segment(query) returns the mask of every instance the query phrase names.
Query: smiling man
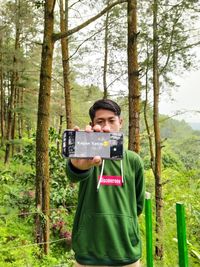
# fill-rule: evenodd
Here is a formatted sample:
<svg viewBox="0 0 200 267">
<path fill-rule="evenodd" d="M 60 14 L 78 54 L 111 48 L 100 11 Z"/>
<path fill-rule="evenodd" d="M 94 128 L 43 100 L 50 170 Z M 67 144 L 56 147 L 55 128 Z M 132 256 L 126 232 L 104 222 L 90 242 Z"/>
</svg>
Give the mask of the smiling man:
<svg viewBox="0 0 200 267">
<path fill-rule="evenodd" d="M 141 243 L 139 231 L 138 218 L 142 211 L 144 202 L 144 174 L 142 161 L 137 154 L 125 149 L 122 160 L 104 160 L 97 155 L 92 159 L 69 159 L 67 162 L 66 172 L 69 179 L 74 182 L 79 182 L 79 189 L 78 204 L 73 226 L 72 239 L 72 247 L 75 253 L 76 267 L 91 266 L 123 266 L 140 267 L 139 261 L 141 257 Z M 86 132 L 94 131 L 99 132 L 119 132 L 122 126 L 121 109 L 115 101 L 102 99 L 95 102 L 89 111 L 91 121 L 90 126 L 86 126 Z M 76 127 L 75 130 L 80 130 Z"/>
</svg>

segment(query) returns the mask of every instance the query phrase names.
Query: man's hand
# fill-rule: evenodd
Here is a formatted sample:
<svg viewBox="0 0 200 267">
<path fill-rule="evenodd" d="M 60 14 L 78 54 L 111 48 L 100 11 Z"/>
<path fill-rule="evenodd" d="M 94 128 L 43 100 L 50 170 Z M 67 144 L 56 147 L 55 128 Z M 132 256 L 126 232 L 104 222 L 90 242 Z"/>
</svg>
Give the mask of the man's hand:
<svg viewBox="0 0 200 267">
<path fill-rule="evenodd" d="M 101 157 L 100 156 L 96 156 L 92 159 L 71 159 L 71 162 L 73 166 L 80 170 L 87 170 L 94 166 L 98 166 L 101 165 L 102 161 Z"/>
<path fill-rule="evenodd" d="M 97 155 L 92 159 L 71 159 L 71 162 L 74 167 L 80 170 L 87 170 L 94 166 L 98 166 L 101 165 L 102 161 L 102 159 L 101 157 Z M 103 131 L 106 132 L 110 132 L 110 128 L 108 127 L 104 127 L 104 129 L 102 130 L 100 125 L 95 125 L 93 128 L 89 125 L 87 125 L 85 129 L 86 132 L 94 132 L 92 131 L 99 132 Z M 74 129 L 75 131 L 79 131 L 80 129 L 80 128 L 76 126 Z"/>
</svg>

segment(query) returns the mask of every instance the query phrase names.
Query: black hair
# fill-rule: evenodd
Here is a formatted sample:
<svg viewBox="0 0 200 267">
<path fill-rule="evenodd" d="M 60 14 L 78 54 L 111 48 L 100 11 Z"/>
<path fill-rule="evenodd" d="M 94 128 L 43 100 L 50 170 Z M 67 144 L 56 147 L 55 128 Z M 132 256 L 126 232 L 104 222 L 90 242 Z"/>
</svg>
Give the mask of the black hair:
<svg viewBox="0 0 200 267">
<path fill-rule="evenodd" d="M 111 111 L 115 113 L 115 115 L 120 116 L 121 112 L 121 109 L 117 103 L 112 100 L 108 99 L 99 99 L 101 100 L 97 100 L 89 110 L 89 115 L 91 119 L 92 123 L 95 116 L 96 111 L 100 109 L 110 110 Z"/>
</svg>

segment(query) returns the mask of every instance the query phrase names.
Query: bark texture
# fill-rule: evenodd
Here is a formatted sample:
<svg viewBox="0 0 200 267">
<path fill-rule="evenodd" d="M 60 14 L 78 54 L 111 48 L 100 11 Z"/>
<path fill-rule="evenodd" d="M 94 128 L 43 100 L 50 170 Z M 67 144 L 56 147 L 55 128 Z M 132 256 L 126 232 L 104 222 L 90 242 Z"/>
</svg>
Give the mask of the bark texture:
<svg viewBox="0 0 200 267">
<path fill-rule="evenodd" d="M 154 171 L 155 181 L 155 191 L 156 213 L 156 239 L 155 254 L 157 258 L 162 259 L 163 257 L 163 237 L 162 239 L 163 233 L 163 205 L 162 192 L 161 169 L 161 163 L 162 165 L 161 156 L 161 141 L 159 121 L 159 101 L 160 87 L 159 82 L 158 59 L 158 35 L 157 24 L 158 24 L 157 20 L 158 4 L 157 0 L 154 0 L 153 11 L 153 85 L 154 97 L 153 118 L 154 124 L 155 146 L 155 167 Z"/>
<path fill-rule="evenodd" d="M 44 247 L 44 251 L 47 255 L 49 248 L 49 193 L 50 189 L 49 182 L 50 184 L 49 169 L 49 140 L 48 136 L 50 112 L 50 102 L 51 86 L 52 64 L 54 43 L 52 38 L 53 32 L 54 16 L 54 12 L 55 0 L 46 0 L 45 3 L 44 33 L 42 49 L 41 67 L 40 74 L 40 83 L 38 103 L 37 133 L 36 134 L 36 206 L 38 210 L 42 210 L 44 217 L 43 217 L 38 214 L 36 218 L 36 232 L 37 242 L 41 242 L 42 238 L 43 237 Z M 43 232 L 43 236 L 41 236 L 42 231 Z"/>
<path fill-rule="evenodd" d="M 140 115 L 140 97 L 139 78 L 138 63 L 137 40 L 138 33 L 137 30 L 137 0 L 128 0 L 128 8 L 127 12 L 128 18 L 128 81 L 129 97 L 128 95 L 129 101 L 129 143 L 128 145 L 129 149 L 134 151 L 138 153 L 140 149 L 140 135 L 139 137 L 140 127 L 139 123 Z"/>
<path fill-rule="evenodd" d="M 71 88 L 69 76 L 70 72 L 69 57 L 69 50 L 68 37 L 65 37 L 61 39 L 62 58 L 63 72 L 64 90 L 65 100 L 65 104 L 66 124 L 66 128 L 68 129 L 72 129 L 72 121 L 71 102 Z M 68 0 L 65 0 L 65 11 L 63 5 L 63 0 L 60 0 L 60 28 L 61 32 L 65 32 L 68 31 Z"/>
</svg>

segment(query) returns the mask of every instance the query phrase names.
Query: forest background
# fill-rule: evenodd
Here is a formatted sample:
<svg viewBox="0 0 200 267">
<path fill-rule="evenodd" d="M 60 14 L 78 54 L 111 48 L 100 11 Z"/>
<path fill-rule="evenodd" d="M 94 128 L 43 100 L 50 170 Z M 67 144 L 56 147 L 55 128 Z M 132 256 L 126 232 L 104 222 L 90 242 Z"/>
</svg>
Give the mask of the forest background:
<svg viewBox="0 0 200 267">
<path fill-rule="evenodd" d="M 180 121 L 166 115 L 159 114 L 159 102 L 165 94 L 172 96 L 178 85 L 175 77 L 198 68 L 198 63 L 194 48 L 197 50 L 200 44 L 198 23 L 199 17 L 199 0 L 176 1 L 172 0 L 136 1 L 97 1 L 37 1 L 15 0 L 12 1 L 1 1 L 0 44 L 1 138 L 0 156 L 1 160 L 0 179 L 1 183 L 0 194 L 0 266 L 73 266 L 73 253 L 71 249 L 71 228 L 77 200 L 78 185 L 70 184 L 65 174 L 65 161 L 61 154 L 61 140 L 64 129 L 79 125 L 82 129 L 89 122 L 88 109 L 95 100 L 101 98 L 111 98 L 117 101 L 122 107 L 124 122 L 123 132 L 126 138 L 126 146 L 140 154 L 145 163 L 146 190 L 152 194 L 155 256 L 155 266 L 178 266 L 175 203 L 180 201 L 184 203 L 186 211 L 187 237 L 188 242 L 189 266 L 200 266 L 200 213 L 198 197 L 200 190 L 200 131 L 192 129 L 184 120 Z M 145 234 L 145 216 L 141 215 L 140 221 L 143 244 L 143 253 L 142 264 L 146 267 Z"/>
</svg>

